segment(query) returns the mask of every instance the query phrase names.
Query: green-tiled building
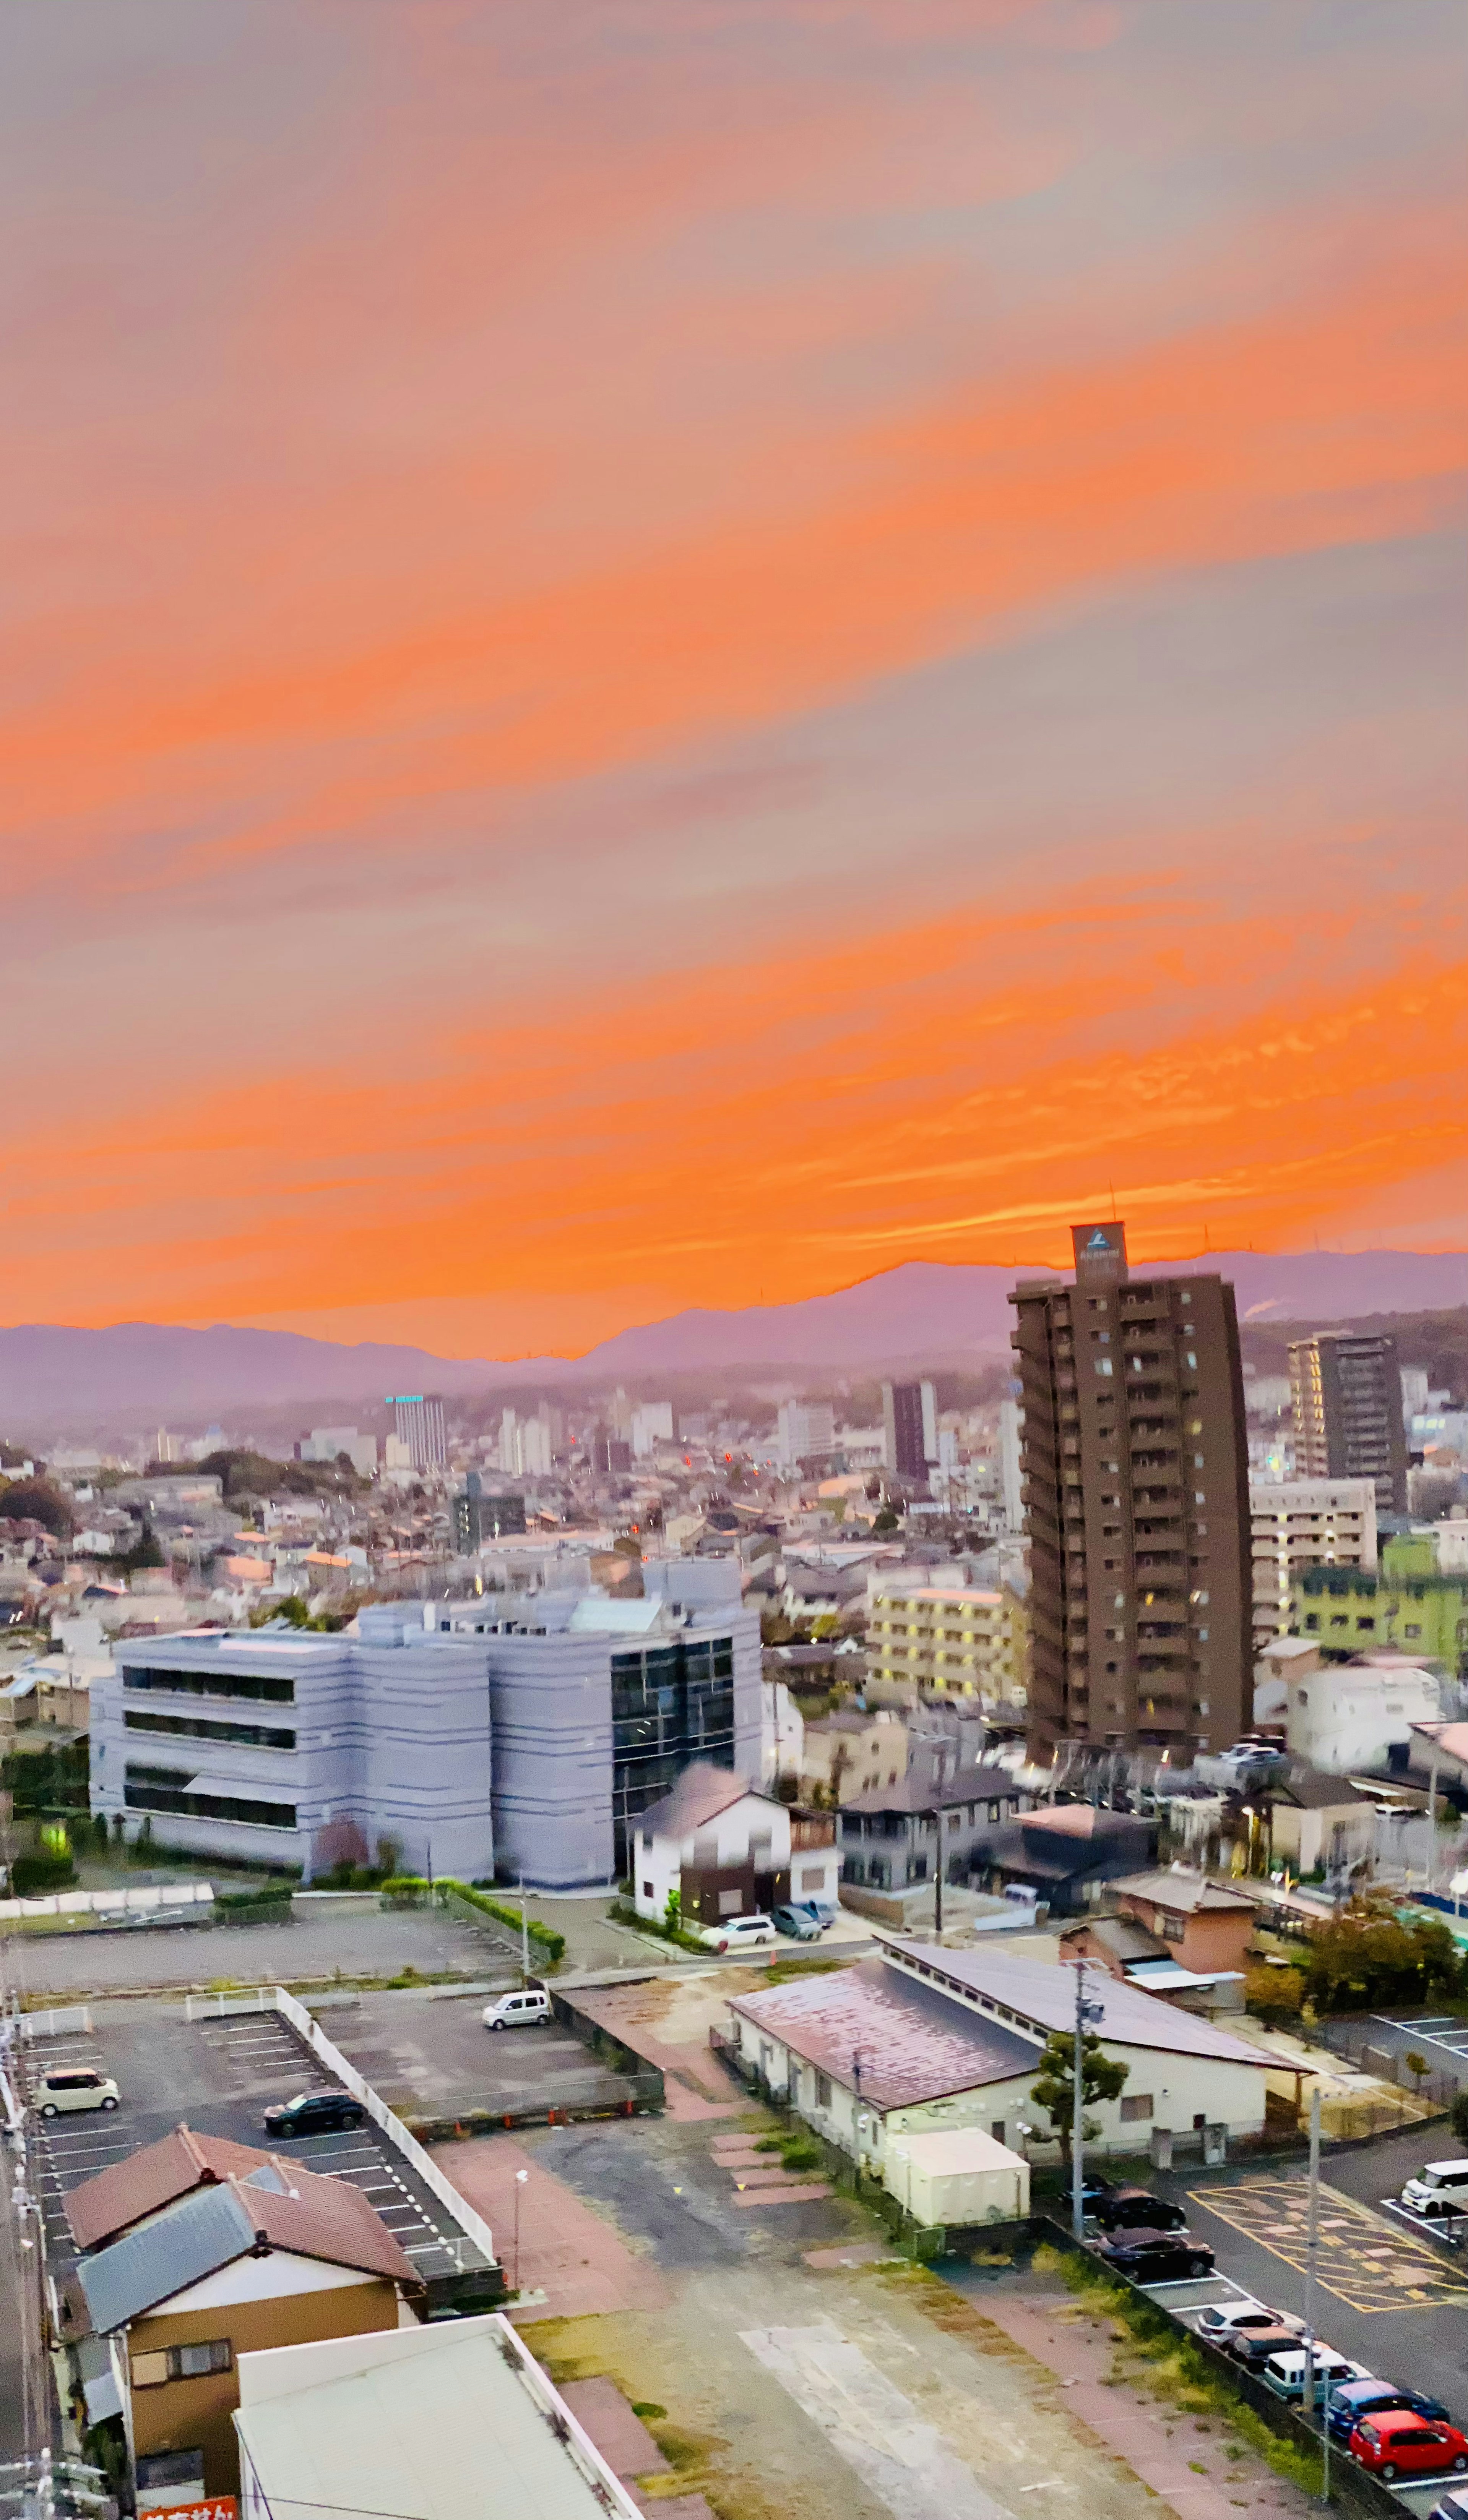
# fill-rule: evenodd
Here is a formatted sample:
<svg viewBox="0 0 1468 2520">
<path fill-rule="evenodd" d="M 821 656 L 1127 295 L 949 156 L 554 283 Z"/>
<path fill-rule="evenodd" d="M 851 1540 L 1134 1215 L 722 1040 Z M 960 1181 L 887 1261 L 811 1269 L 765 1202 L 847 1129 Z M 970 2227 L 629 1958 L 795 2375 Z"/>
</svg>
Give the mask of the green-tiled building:
<svg viewBox="0 0 1468 2520">
<path fill-rule="evenodd" d="M 1400 1538 L 1386 1543 L 1379 1573 L 1353 1567 L 1313 1566 L 1301 1572 L 1294 1587 L 1295 1629 L 1330 1658 L 1343 1658 L 1375 1648 L 1390 1648 L 1444 1667 L 1448 1673 L 1468 1676 L 1468 1573 L 1440 1574 L 1432 1539 Z"/>
</svg>

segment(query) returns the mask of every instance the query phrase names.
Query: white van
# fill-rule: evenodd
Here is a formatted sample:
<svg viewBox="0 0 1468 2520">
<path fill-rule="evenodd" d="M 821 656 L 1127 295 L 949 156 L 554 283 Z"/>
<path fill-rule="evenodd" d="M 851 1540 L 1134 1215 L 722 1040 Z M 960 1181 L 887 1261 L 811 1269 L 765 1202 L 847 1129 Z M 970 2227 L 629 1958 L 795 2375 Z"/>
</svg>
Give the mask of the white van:
<svg viewBox="0 0 1468 2520">
<path fill-rule="evenodd" d="M 763 1912 L 722 1919 L 718 1924 L 701 1928 L 699 1936 L 701 1942 L 720 1953 L 734 1952 L 773 1945 L 776 1939 L 776 1931 L 772 1917 Z"/>
<path fill-rule="evenodd" d="M 34 2106 L 41 2117 L 50 2118 L 67 2111 L 97 2110 L 111 2112 L 118 2107 L 119 2092 L 115 2082 L 91 2068 L 75 2067 L 58 2068 L 46 2072 L 39 2078 L 34 2094 Z"/>
<path fill-rule="evenodd" d="M 1450 2160 L 1427 2164 L 1415 2177 L 1407 2181 L 1400 2192 L 1401 2202 L 1413 2212 L 1431 2219 L 1440 2219 L 1450 2212 L 1468 2212 L 1468 2160 Z"/>
<path fill-rule="evenodd" d="M 553 2017 L 550 1998 L 543 1989 L 529 1989 L 509 1994 L 493 1999 L 482 2008 L 482 2020 L 486 2029 L 493 2031 L 549 2022 Z"/>
</svg>

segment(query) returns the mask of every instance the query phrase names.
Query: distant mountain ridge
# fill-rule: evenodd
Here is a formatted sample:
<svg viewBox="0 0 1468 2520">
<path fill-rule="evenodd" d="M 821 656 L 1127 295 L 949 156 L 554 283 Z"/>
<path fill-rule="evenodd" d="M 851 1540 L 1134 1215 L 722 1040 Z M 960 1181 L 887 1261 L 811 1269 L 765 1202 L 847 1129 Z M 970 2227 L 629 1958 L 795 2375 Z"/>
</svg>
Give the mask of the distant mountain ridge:
<svg viewBox="0 0 1468 2520">
<path fill-rule="evenodd" d="M 992 1356 L 1008 1346 L 1008 1291 L 1018 1275 L 1042 1273 L 1039 1268 L 910 1262 L 844 1289 L 794 1303 L 738 1310 L 689 1309 L 655 1323 L 629 1328 L 576 1358 L 444 1359 L 417 1347 L 375 1343 L 347 1345 L 284 1332 L 221 1325 L 202 1329 L 135 1322 L 92 1329 L 40 1324 L 0 1328 L 0 1435 L 35 1437 L 65 1428 L 199 1419 L 294 1403 L 362 1403 L 427 1387 L 454 1397 L 490 1388 L 593 1382 L 704 1369 L 849 1370 Z M 1445 1309 L 1468 1303 L 1468 1253 L 1220 1252 L 1157 1265 L 1170 1271 L 1218 1272 L 1233 1280 L 1243 1319 L 1327 1322 L 1383 1312 Z"/>
</svg>

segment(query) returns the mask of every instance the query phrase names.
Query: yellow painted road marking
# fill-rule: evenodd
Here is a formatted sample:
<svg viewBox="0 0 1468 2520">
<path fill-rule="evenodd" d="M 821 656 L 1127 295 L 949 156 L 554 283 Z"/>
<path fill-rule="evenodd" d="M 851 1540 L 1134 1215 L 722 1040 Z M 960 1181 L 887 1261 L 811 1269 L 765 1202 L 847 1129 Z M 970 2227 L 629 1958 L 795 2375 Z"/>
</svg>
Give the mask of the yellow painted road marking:
<svg viewBox="0 0 1468 2520">
<path fill-rule="evenodd" d="M 1356 2313 L 1368 2314 L 1456 2302 L 1468 2308 L 1468 2273 L 1446 2266 L 1429 2246 L 1396 2230 L 1369 2208 L 1321 2183 L 1316 2274 L 1320 2284 Z M 1292 2178 L 1262 2178 L 1205 2191 L 1190 2191 L 1188 2200 L 1250 2238 L 1303 2274 L 1307 2264 L 1307 2183 L 1303 2174 Z"/>
</svg>

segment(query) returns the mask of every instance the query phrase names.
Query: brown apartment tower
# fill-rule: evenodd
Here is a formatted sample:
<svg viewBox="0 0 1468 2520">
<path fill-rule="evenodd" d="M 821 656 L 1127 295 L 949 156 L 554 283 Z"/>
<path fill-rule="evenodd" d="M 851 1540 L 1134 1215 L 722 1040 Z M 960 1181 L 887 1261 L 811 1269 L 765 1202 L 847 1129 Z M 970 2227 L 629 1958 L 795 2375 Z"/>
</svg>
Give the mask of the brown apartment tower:
<svg viewBox="0 0 1468 2520">
<path fill-rule="evenodd" d="M 1021 1467 L 1032 1560 L 1032 1654 L 1030 1735 L 1032 1753 L 1045 1759 L 1061 1738 L 1110 1748 L 1167 1749 L 1182 1765 L 1198 1750 L 1229 1747 L 1252 1718 L 1252 1547 L 1245 1413 L 1234 1288 L 1216 1275 L 1127 1275 L 1124 1227 L 1116 1221 L 1073 1228 L 1076 1280 L 1020 1280 L 1011 1295 L 1023 1415 Z"/>
</svg>

